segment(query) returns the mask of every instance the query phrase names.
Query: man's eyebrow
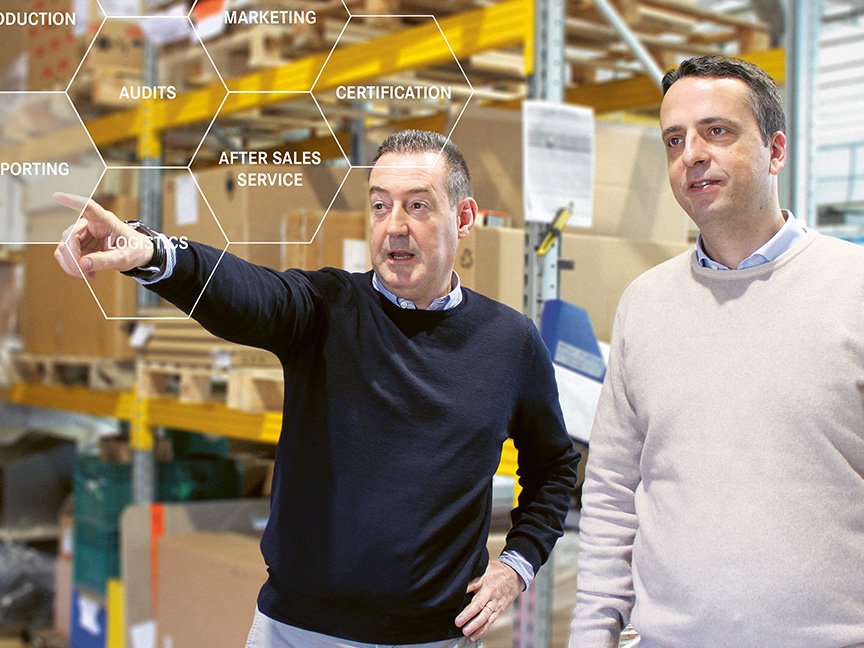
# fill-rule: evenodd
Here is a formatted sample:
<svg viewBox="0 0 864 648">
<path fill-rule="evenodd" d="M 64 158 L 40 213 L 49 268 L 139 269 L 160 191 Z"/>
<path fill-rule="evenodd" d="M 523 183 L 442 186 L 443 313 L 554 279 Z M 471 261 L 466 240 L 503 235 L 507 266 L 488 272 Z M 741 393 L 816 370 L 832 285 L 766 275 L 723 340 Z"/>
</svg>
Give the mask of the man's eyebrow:
<svg viewBox="0 0 864 648">
<path fill-rule="evenodd" d="M 405 193 L 410 194 L 433 194 L 432 190 L 427 187 L 418 187 L 407 190 Z M 387 190 L 378 186 L 370 186 L 370 194 L 375 193 L 389 194 L 391 193 Z"/>
<path fill-rule="evenodd" d="M 736 120 L 725 117 L 715 116 L 709 116 L 696 121 L 697 125 L 703 126 L 717 123 L 735 126 L 739 124 Z M 662 130 L 662 135 L 665 136 L 675 133 L 681 132 L 685 130 L 683 126 L 679 125 L 673 125 Z"/>
</svg>

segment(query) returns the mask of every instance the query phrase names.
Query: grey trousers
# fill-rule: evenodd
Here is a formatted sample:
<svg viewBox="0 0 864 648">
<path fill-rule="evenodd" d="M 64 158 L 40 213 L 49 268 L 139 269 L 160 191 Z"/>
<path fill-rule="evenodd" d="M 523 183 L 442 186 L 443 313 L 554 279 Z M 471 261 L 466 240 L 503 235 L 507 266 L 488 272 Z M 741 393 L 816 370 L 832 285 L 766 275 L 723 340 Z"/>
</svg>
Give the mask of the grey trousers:
<svg viewBox="0 0 864 648">
<path fill-rule="evenodd" d="M 252 625 L 247 639 L 246 648 L 482 648 L 482 643 L 475 643 L 466 638 L 459 638 L 420 644 L 402 644 L 395 646 L 388 644 L 371 644 L 351 641 L 302 629 L 279 622 L 269 618 L 256 609 Z"/>
</svg>

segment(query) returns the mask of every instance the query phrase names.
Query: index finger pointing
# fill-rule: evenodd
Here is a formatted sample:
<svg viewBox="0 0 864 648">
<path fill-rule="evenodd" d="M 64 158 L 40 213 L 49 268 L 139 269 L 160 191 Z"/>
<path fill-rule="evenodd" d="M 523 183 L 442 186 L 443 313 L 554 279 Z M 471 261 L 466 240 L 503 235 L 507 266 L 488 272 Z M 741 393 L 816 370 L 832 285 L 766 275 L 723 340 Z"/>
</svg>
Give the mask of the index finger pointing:
<svg viewBox="0 0 864 648">
<path fill-rule="evenodd" d="M 89 199 L 84 197 L 63 192 L 56 192 L 51 196 L 55 201 L 64 206 L 77 211 L 82 211 L 89 201 Z"/>
</svg>

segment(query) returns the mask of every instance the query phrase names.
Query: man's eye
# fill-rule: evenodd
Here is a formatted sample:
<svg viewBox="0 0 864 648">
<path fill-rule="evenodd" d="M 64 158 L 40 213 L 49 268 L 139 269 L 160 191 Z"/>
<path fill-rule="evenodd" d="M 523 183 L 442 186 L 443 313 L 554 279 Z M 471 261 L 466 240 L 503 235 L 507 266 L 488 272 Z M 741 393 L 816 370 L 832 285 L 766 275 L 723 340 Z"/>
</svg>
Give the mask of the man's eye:
<svg viewBox="0 0 864 648">
<path fill-rule="evenodd" d="M 716 127 L 712 127 L 711 132 L 714 135 L 721 135 L 725 133 L 726 132 L 724 128 L 723 127 L 715 126 Z"/>
<path fill-rule="evenodd" d="M 667 147 L 672 148 L 676 146 L 681 142 L 681 138 L 677 137 L 672 137 L 667 140 Z"/>
</svg>

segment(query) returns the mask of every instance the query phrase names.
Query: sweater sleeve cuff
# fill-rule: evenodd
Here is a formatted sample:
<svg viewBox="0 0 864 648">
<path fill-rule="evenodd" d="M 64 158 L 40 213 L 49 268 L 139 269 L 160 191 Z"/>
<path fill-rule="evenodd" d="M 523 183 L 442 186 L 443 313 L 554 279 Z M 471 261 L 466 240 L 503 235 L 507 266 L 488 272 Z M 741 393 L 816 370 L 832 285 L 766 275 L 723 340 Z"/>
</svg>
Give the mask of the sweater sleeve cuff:
<svg viewBox="0 0 864 648">
<path fill-rule="evenodd" d="M 141 285 L 145 286 L 157 283 L 170 277 L 173 273 L 177 258 L 177 251 L 175 245 L 166 235 L 159 233 L 159 236 L 162 241 L 166 254 L 165 267 L 162 271 L 147 279 L 135 278 Z"/>
<path fill-rule="evenodd" d="M 523 584 L 522 591 L 527 590 L 530 586 L 535 574 L 532 565 L 517 551 L 505 549 L 500 555 L 499 560 L 506 565 L 512 568 L 518 575 L 521 579 Z"/>
</svg>

